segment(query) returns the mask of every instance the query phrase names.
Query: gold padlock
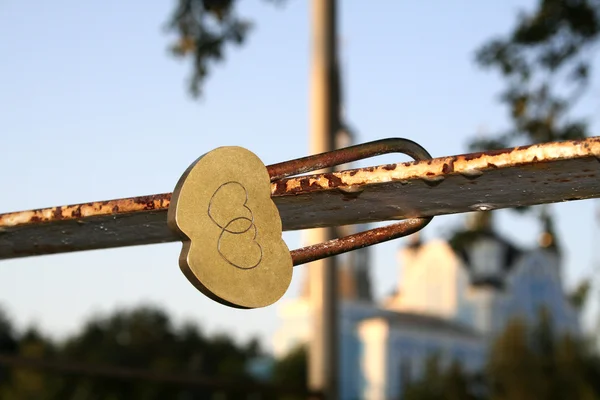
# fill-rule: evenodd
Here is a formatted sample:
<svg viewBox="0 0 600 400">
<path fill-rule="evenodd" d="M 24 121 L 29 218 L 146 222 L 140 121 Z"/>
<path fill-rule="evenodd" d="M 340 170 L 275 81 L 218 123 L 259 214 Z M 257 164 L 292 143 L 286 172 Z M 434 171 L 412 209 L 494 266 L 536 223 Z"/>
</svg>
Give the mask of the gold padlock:
<svg viewBox="0 0 600 400">
<path fill-rule="evenodd" d="M 282 178 L 346 163 L 373 156 L 394 152 L 406 153 L 416 160 L 432 158 L 427 151 L 414 142 L 404 139 L 385 139 L 273 165 L 266 167 L 256 155 L 242 147 L 220 147 L 202 156 L 189 167 L 179 181 L 173 193 L 168 213 L 168 226 L 181 237 L 183 244 L 179 262 L 181 269 L 189 281 L 205 295 L 220 303 L 237 308 L 255 308 L 268 306 L 281 298 L 291 283 L 293 266 L 390 240 L 416 232 L 428 224 L 431 218 L 411 218 L 389 226 L 370 230 L 327 242 L 290 251 L 282 238 L 282 224 L 278 209 L 272 200 L 270 183 Z"/>
<path fill-rule="evenodd" d="M 237 308 L 254 308 L 267 306 L 278 300 L 288 288 L 292 275 L 292 259 L 288 248 L 282 238 L 282 227 L 279 212 L 270 196 L 270 176 L 265 166 L 259 158 L 251 152 L 241 147 L 220 147 L 202 156 L 185 172 L 174 191 L 168 216 L 169 226 L 186 238 L 180 257 L 180 268 L 191 283 L 207 296 L 221 303 Z"/>
</svg>

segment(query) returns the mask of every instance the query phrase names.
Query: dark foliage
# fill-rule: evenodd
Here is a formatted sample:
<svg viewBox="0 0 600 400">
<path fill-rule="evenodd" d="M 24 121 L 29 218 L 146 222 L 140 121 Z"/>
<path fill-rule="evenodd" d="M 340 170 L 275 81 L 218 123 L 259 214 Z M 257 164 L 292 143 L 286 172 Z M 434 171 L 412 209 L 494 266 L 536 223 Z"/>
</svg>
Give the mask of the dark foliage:
<svg viewBox="0 0 600 400">
<path fill-rule="evenodd" d="M 201 93 L 201 87 L 208 74 L 210 64 L 222 60 L 225 48 L 230 44 L 241 45 L 247 37 L 252 26 L 252 22 L 238 16 L 236 12 L 237 0 L 178 0 L 177 5 L 168 25 L 170 30 L 177 32 L 177 38 L 171 47 L 172 53 L 179 57 L 191 56 L 193 60 L 193 70 L 190 82 L 190 93 L 197 98 Z M 273 3 L 278 3 L 282 0 L 266 0 Z"/>
<path fill-rule="evenodd" d="M 300 391 L 306 391 L 308 387 L 308 380 L 307 376 L 308 368 L 308 363 L 307 350 L 305 346 L 298 346 L 276 362 L 273 379 L 276 384 L 297 389 Z M 290 395 L 284 398 L 287 400 L 303 399 L 303 396 L 292 396 Z"/>
<path fill-rule="evenodd" d="M 481 400 L 496 399 L 500 400 L 537 399 L 551 400 L 574 399 L 600 399 L 600 360 L 596 354 L 590 350 L 584 341 L 573 337 L 557 335 L 552 329 L 548 315 L 542 312 L 536 326 L 527 326 L 522 321 L 514 320 L 494 342 L 486 368 L 481 376 L 469 375 L 455 366 L 443 370 L 435 359 L 431 360 L 423 377 L 409 387 L 405 397 L 408 400 L 451 399 L 462 400 Z"/>
<path fill-rule="evenodd" d="M 470 387 L 473 378 L 463 371 L 462 367 L 457 363 L 451 364 L 449 368 L 444 369 L 441 364 L 439 357 L 432 357 L 426 363 L 424 375 L 420 381 L 414 384 L 408 386 L 404 395 L 404 400 L 477 400 Z"/>
<path fill-rule="evenodd" d="M 97 316 L 86 323 L 79 332 L 60 343 L 55 343 L 36 330 L 30 330 L 17 336 L 8 319 L 0 314 L 0 353 L 20 355 L 24 357 L 99 366 L 111 366 L 119 368 L 128 368 L 172 375 L 176 374 L 188 377 L 209 378 L 235 383 L 221 389 L 201 387 L 184 387 L 168 383 L 140 380 L 107 378 L 82 374 L 62 374 L 56 371 L 17 367 L 12 368 L 0 367 L 0 398 L 4 400 L 21 399 L 51 400 L 58 399 L 96 399 L 101 400 L 124 399 L 209 399 L 215 396 L 231 399 L 244 399 L 252 395 L 243 384 L 256 382 L 246 369 L 250 360 L 264 355 L 257 341 L 253 340 L 244 345 L 237 344 L 227 335 L 206 336 L 193 323 L 175 327 L 166 313 L 155 307 L 142 307 L 134 309 L 118 311 L 106 316 Z M 277 397 L 272 393 L 262 395 L 263 400 Z M 288 378 L 284 383 L 291 384 Z"/>
<path fill-rule="evenodd" d="M 488 41 L 476 52 L 476 61 L 480 66 L 497 71 L 503 77 L 506 86 L 500 97 L 501 102 L 508 108 L 512 128 L 489 138 L 477 138 L 470 143 L 471 148 L 479 150 L 501 148 L 515 145 L 582 138 L 588 134 L 588 126 L 584 119 L 568 115 L 589 84 L 591 64 L 595 46 L 600 35 L 600 0 L 539 0 L 532 12 L 521 13 L 515 26 L 508 35 Z"/>
</svg>

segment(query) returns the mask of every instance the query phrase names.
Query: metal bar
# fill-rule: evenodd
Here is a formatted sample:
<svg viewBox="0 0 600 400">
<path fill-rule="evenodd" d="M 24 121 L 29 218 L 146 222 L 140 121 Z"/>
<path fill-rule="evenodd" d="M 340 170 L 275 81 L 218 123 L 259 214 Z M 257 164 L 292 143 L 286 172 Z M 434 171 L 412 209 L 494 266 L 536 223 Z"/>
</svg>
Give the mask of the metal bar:
<svg viewBox="0 0 600 400">
<path fill-rule="evenodd" d="M 342 225 L 418 217 L 425 217 L 482 210 L 488 210 L 594 198 L 600 197 L 600 136 L 583 140 L 558 142 L 438 158 L 426 161 L 384 165 L 326 174 L 284 179 L 274 183 L 272 194 L 282 216 L 284 229 L 303 229 L 318 226 Z"/>
<path fill-rule="evenodd" d="M 277 393 L 295 395 L 308 395 L 322 398 L 322 393 L 313 391 L 307 391 L 300 388 L 295 388 L 252 382 L 232 381 L 216 378 L 188 374 L 159 372 L 146 369 L 107 365 L 71 362 L 18 356 L 6 354 L 0 354 L 0 365 L 18 368 L 37 369 L 62 374 L 76 375 L 99 378 L 124 380 L 128 381 L 137 380 L 155 383 L 166 384 L 182 387 L 200 387 L 226 391 L 243 391 L 247 393 L 257 392 L 262 393 Z"/>
<path fill-rule="evenodd" d="M 282 179 L 272 183 L 272 197 L 280 212 L 284 230 L 291 230 L 420 217 L 559 202 L 600 197 L 600 136 L 583 140 L 549 143 L 511 149 L 437 158 L 426 161 L 395 164 L 330 173 Z M 166 215 L 170 200 L 170 193 L 158 195 L 90 203 L 4 214 L 0 214 L 0 259 L 85 250 L 178 241 L 167 227 Z"/>
<path fill-rule="evenodd" d="M 294 266 L 337 255 L 346 252 L 366 247 L 412 234 L 424 228 L 432 220 L 432 216 L 427 218 L 412 218 L 380 228 L 376 228 L 354 234 L 341 238 L 329 240 L 325 242 L 290 251 Z"/>
</svg>

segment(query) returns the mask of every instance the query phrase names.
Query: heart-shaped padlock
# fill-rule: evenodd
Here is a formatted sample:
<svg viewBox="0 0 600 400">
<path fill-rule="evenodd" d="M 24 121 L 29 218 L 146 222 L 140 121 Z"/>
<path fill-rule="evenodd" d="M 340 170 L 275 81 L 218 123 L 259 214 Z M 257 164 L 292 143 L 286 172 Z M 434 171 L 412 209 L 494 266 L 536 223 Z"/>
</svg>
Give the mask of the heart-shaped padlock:
<svg viewBox="0 0 600 400">
<path fill-rule="evenodd" d="M 256 155 L 242 147 L 220 147 L 202 156 L 187 169 L 174 190 L 168 213 L 169 227 L 181 237 L 184 245 L 179 259 L 181 269 L 189 281 L 208 297 L 223 304 L 239 308 L 255 308 L 270 305 L 283 296 L 291 281 L 293 266 L 316 260 L 414 233 L 427 225 L 431 218 L 411 218 L 398 223 L 310 246 L 290 252 L 282 238 L 282 222 L 277 208 L 271 198 L 271 182 L 289 176 L 343 164 L 365 158 L 392 152 L 402 152 L 418 160 L 431 158 L 427 151 L 414 142 L 404 139 L 385 139 L 273 165 L 266 167 Z"/>
<path fill-rule="evenodd" d="M 226 305 L 242 308 L 254 308 L 267 306 L 278 300 L 288 288 L 292 275 L 292 259 L 288 248 L 282 238 L 282 227 L 279 212 L 270 196 L 270 176 L 265 166 L 259 158 L 251 152 L 241 147 L 220 147 L 202 156 L 187 170 L 174 191 L 168 218 L 170 227 L 186 237 L 180 259 L 180 267 L 190 282 L 207 296 Z"/>
</svg>

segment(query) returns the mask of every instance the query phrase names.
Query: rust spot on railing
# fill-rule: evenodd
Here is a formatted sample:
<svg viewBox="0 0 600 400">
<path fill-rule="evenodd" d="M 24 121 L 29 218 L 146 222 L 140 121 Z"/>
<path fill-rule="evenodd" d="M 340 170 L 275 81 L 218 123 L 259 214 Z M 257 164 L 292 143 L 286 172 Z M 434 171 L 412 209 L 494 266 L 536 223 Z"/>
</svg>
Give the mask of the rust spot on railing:
<svg viewBox="0 0 600 400">
<path fill-rule="evenodd" d="M 272 188 L 272 196 L 283 196 L 316 192 L 340 187 L 357 186 L 375 184 L 389 181 L 416 180 L 422 180 L 429 186 L 433 178 L 456 174 L 460 174 L 467 179 L 475 179 L 487 171 L 502 168 L 509 168 L 526 165 L 531 168 L 544 169 L 547 161 L 557 161 L 564 158 L 589 157 L 600 157 L 600 136 L 583 140 L 548 143 L 519 147 L 511 149 L 495 150 L 455 156 L 436 158 L 428 161 L 399 163 L 396 168 L 392 168 L 388 165 L 356 169 L 328 174 L 327 179 L 323 179 L 323 175 L 312 175 L 300 178 L 287 178 L 278 182 Z M 439 180 L 433 179 L 439 185 Z"/>
<path fill-rule="evenodd" d="M 77 220 L 82 218 L 115 214 L 121 214 L 132 213 L 151 210 L 166 210 L 170 203 L 171 193 L 165 193 L 163 194 L 137 197 L 95 202 L 80 204 L 54 207 L 2 214 L 0 214 L 0 227 L 10 227 L 35 223 L 44 223 L 71 220 Z"/>
</svg>

